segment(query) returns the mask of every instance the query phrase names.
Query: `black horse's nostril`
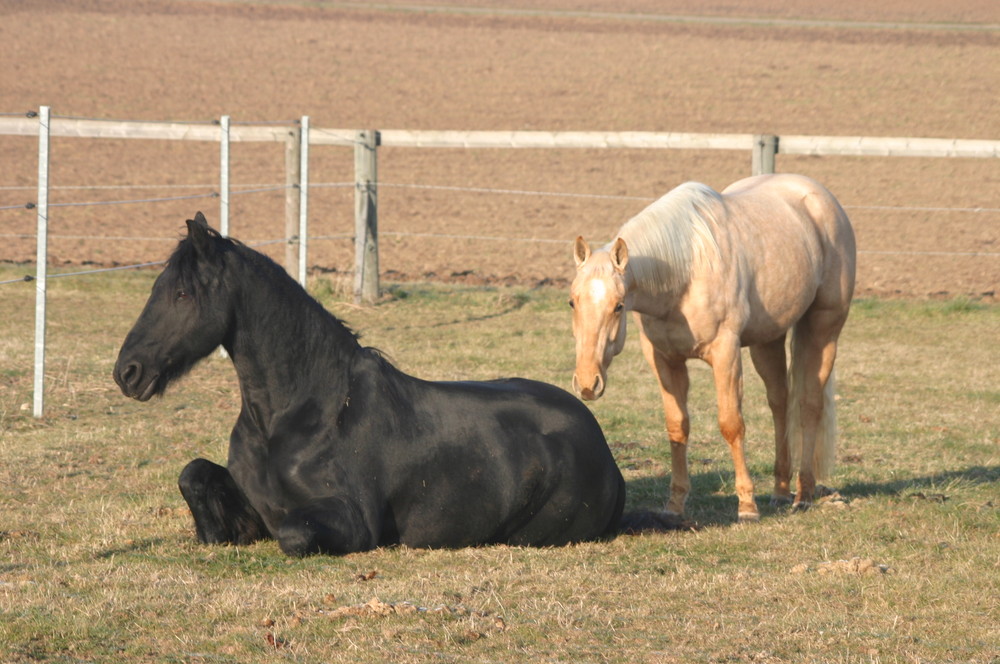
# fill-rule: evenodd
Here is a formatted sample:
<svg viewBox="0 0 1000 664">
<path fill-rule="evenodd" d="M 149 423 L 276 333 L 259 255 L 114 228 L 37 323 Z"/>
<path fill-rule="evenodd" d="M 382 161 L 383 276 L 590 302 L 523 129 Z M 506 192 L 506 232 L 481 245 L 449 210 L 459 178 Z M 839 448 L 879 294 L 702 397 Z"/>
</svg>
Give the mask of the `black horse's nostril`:
<svg viewBox="0 0 1000 664">
<path fill-rule="evenodd" d="M 142 367 L 140 363 L 136 362 L 130 362 L 120 369 L 116 374 L 117 381 L 121 387 L 131 386 L 138 382 L 142 375 Z"/>
</svg>

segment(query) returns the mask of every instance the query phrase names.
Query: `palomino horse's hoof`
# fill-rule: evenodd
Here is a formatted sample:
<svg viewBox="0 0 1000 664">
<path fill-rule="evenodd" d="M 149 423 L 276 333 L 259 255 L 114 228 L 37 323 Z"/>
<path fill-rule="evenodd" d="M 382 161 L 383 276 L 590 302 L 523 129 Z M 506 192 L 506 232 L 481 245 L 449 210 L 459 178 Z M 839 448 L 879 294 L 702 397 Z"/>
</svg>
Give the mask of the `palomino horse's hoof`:
<svg viewBox="0 0 1000 664">
<path fill-rule="evenodd" d="M 738 512 L 738 519 L 739 523 L 756 523 L 760 521 L 760 516 L 758 512 Z"/>
</svg>

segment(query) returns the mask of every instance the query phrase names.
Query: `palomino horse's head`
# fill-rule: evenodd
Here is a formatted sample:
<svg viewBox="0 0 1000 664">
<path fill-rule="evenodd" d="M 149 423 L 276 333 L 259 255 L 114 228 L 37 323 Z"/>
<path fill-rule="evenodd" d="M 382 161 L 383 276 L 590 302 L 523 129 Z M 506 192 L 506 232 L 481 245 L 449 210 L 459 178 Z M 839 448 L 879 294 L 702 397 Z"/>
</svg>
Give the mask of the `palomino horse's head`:
<svg viewBox="0 0 1000 664">
<path fill-rule="evenodd" d="M 222 254 L 233 245 L 209 228 L 203 215 L 199 211 L 194 220 L 187 220 L 188 237 L 181 242 L 162 273 L 157 278 L 145 307 L 123 343 L 113 373 L 115 380 L 125 395 L 143 401 L 163 392 L 168 383 L 186 373 L 196 362 L 210 353 L 223 341 L 228 328 L 230 308 L 222 291 L 224 271 Z"/>
<path fill-rule="evenodd" d="M 585 400 L 595 400 L 603 394 L 606 382 L 606 371 L 614 356 L 621 352 L 626 338 L 626 312 L 629 308 L 626 278 L 628 251 L 624 240 L 618 237 L 609 249 L 592 252 L 582 237 L 577 237 L 573 251 L 578 272 L 571 286 L 570 306 L 573 310 L 573 332 L 576 344 L 576 367 L 573 379 L 573 389 Z"/>
</svg>

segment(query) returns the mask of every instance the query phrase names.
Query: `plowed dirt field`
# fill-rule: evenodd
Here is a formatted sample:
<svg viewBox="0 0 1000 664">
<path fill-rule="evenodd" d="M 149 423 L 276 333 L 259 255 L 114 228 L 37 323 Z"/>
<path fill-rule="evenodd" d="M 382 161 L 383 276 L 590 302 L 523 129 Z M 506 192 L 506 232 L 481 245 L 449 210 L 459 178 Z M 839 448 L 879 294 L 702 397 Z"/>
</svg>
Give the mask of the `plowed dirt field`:
<svg viewBox="0 0 1000 664">
<path fill-rule="evenodd" d="M 559 0 L 435 3 L 434 8 L 397 0 L 377 4 L 96 0 L 0 1 L 0 113 L 22 113 L 48 104 L 56 115 L 123 120 L 202 122 L 230 114 L 234 122 L 292 122 L 307 114 L 313 127 L 375 129 L 646 131 L 1000 139 L 996 86 L 1000 72 L 1000 9 L 993 0 L 819 3 L 785 0 L 702 3 L 691 0 Z M 750 173 L 750 154 L 724 151 L 383 149 L 379 152 L 381 267 L 386 278 L 496 283 L 565 283 L 572 275 L 571 241 L 580 233 L 593 242 L 608 240 L 620 224 L 658 196 L 689 179 L 721 188 Z M 1000 277 L 1000 160 L 778 156 L 778 171 L 807 173 L 825 183 L 841 200 L 854 222 L 859 242 L 859 294 L 920 297 L 963 296 L 994 301 Z M 55 265 L 120 265 L 164 259 L 195 210 L 217 219 L 218 145 L 213 143 L 53 138 L 50 249 Z M 283 145 L 233 144 L 232 182 L 235 189 L 231 213 L 232 235 L 284 257 Z M 311 265 L 342 275 L 353 269 L 353 157 L 349 149 L 326 147 L 311 151 Z M 33 261 L 35 212 L 17 207 L 34 198 L 38 149 L 34 138 L 0 136 L 0 217 L 0 261 Z M 105 205 L 75 204 L 172 198 L 181 200 Z"/>
</svg>

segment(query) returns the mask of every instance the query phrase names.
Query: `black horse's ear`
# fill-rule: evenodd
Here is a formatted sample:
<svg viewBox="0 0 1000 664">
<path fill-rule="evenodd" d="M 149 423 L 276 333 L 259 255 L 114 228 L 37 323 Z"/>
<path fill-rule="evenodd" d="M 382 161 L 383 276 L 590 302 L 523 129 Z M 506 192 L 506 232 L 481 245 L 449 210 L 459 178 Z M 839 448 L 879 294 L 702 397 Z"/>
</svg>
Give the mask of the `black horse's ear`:
<svg viewBox="0 0 1000 664">
<path fill-rule="evenodd" d="M 214 248 L 210 231 L 207 221 L 202 212 L 198 211 L 194 219 L 190 219 L 186 221 L 188 229 L 188 236 L 191 240 L 198 254 L 203 256 L 210 255 Z"/>
</svg>

